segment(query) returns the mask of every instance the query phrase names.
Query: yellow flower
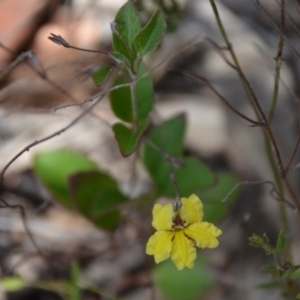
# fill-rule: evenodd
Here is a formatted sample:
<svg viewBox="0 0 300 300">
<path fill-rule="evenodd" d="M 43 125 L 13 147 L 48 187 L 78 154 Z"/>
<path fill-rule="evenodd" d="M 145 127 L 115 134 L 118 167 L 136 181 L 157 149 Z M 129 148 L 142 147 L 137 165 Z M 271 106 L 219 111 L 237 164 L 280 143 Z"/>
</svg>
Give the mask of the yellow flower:
<svg viewBox="0 0 300 300">
<path fill-rule="evenodd" d="M 164 206 L 160 204 L 155 204 L 152 214 L 153 214 L 153 220 L 152 225 L 157 231 L 150 238 L 146 246 L 146 253 L 149 255 L 154 255 L 154 259 L 157 264 L 167 259 L 171 256 L 172 260 L 178 269 L 181 270 L 186 267 L 193 268 L 196 257 L 196 247 L 203 248 L 216 248 L 219 244 L 217 237 L 221 235 L 222 231 L 209 222 L 202 222 L 203 214 L 203 205 L 200 199 L 194 194 L 187 198 L 182 198 L 181 201 L 182 207 L 175 212 L 171 203 Z"/>
</svg>

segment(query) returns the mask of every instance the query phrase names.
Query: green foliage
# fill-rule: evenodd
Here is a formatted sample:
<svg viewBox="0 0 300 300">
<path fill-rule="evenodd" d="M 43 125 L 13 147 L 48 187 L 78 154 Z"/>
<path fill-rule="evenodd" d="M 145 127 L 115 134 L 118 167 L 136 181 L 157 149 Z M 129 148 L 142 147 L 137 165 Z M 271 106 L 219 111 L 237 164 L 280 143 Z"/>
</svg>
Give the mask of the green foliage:
<svg viewBox="0 0 300 300">
<path fill-rule="evenodd" d="M 50 191 L 57 200 L 61 202 L 64 206 L 70 209 L 73 209 L 73 205 L 70 199 L 68 189 L 68 179 L 71 175 L 79 172 L 97 170 L 97 165 L 89 160 L 84 156 L 70 151 L 62 150 L 56 150 L 38 154 L 35 158 L 34 163 L 34 170 L 35 172 L 44 184 Z"/>
<path fill-rule="evenodd" d="M 12 277 L 8 277 L 1 279 L 0 284 L 1 289 L 2 289 L 7 292 L 14 292 L 26 287 L 26 283 L 23 279 L 18 276 L 10 276 Z"/>
<path fill-rule="evenodd" d="M 134 43 L 136 48 L 135 56 L 138 57 L 142 57 L 156 49 L 162 38 L 165 30 L 165 22 L 163 16 L 161 12 L 157 12 L 151 19 L 147 25 L 136 35 L 134 39 Z"/>
<path fill-rule="evenodd" d="M 148 76 L 142 79 L 140 79 L 147 71 L 146 67 L 141 63 L 137 77 L 137 82 L 134 87 L 135 93 L 134 97 L 136 102 L 137 109 L 136 113 L 138 122 L 142 122 L 146 119 L 153 108 L 154 100 L 152 79 Z M 129 86 L 127 87 L 122 87 L 111 91 L 110 96 L 111 106 L 113 110 L 117 117 L 126 122 L 133 123 L 134 121 L 133 117 L 134 115 L 132 103 L 133 103 L 133 97 Z M 120 77 L 115 80 L 114 85 L 116 86 L 122 84 L 127 83 L 127 81 Z"/>
<path fill-rule="evenodd" d="M 101 66 L 99 70 L 95 73 L 93 75 L 93 80 L 95 84 L 95 85 L 99 86 L 103 84 L 108 78 L 109 74 L 111 73 L 112 69 L 110 66 Z"/>
<path fill-rule="evenodd" d="M 229 172 L 219 172 L 216 177 L 216 184 L 210 189 L 199 192 L 198 194 L 202 201 L 204 205 L 203 209 L 204 213 L 204 220 L 212 223 L 216 223 L 222 220 L 230 211 L 232 206 L 237 199 L 240 193 L 240 189 L 235 189 L 233 193 L 228 196 L 229 193 L 232 189 L 239 182 L 239 178 L 233 174 Z M 226 198 L 225 202 L 221 201 Z"/>
<path fill-rule="evenodd" d="M 249 238 L 249 244 L 252 246 L 257 248 L 260 247 L 264 249 L 267 255 L 273 254 L 275 252 L 275 248 L 270 244 L 270 241 L 267 235 L 265 233 L 262 237 L 258 236 L 260 235 L 254 234 L 250 237 Z"/>
<path fill-rule="evenodd" d="M 177 300 L 188 300 L 199 299 L 207 293 L 212 287 L 215 283 L 215 279 L 210 275 L 210 264 L 200 255 L 198 255 L 193 269 L 185 269 L 179 272 L 171 261 L 170 259 L 162 263 L 155 268 L 154 273 L 154 279 L 156 284 L 164 296 L 165 295 L 168 299 Z"/>
<path fill-rule="evenodd" d="M 285 245 L 285 235 L 283 231 L 284 230 L 281 230 L 278 237 L 276 247 L 276 251 L 279 255 L 284 249 Z"/>
<path fill-rule="evenodd" d="M 117 123 L 113 125 L 113 129 L 115 136 L 120 148 L 121 152 L 125 157 L 131 155 L 136 148 L 138 144 L 140 138 L 142 134 L 146 129 L 148 126 L 148 119 L 140 124 L 136 132 L 134 130 L 127 127 L 121 123 Z"/>
<path fill-rule="evenodd" d="M 69 151 L 63 151 L 59 150 L 40 154 L 35 158 L 34 170 L 39 177 L 61 204 L 70 209 L 77 211 L 100 227 L 109 230 L 115 229 L 120 224 L 121 216 L 117 208 L 119 205 L 123 204 L 126 200 L 125 196 L 121 193 L 115 180 L 106 174 L 97 170 L 97 166 L 85 157 Z"/>
<path fill-rule="evenodd" d="M 129 1 L 121 7 L 117 14 L 115 20 L 116 25 L 117 23 L 117 31 L 122 39 L 129 47 L 132 51 L 132 43 L 135 36 L 139 32 L 141 27 L 139 19 L 137 15 L 133 4 L 132 1 Z"/>
<path fill-rule="evenodd" d="M 127 200 L 125 196 L 119 191 L 118 186 L 114 179 L 107 175 L 98 171 L 89 172 L 78 173 L 69 177 L 69 188 L 71 197 L 75 207 L 79 211 L 85 216 L 94 222 L 98 226 L 108 230 L 116 229 L 121 220 L 120 213 L 116 208 Z"/>
<path fill-rule="evenodd" d="M 214 181 L 214 177 L 211 171 L 201 162 L 193 158 L 183 156 L 183 140 L 185 129 L 185 119 L 183 114 L 166 121 L 160 125 L 154 128 L 149 137 L 150 141 L 157 147 L 169 156 L 165 157 L 148 143 L 145 147 L 144 162 L 145 166 L 154 182 L 157 196 L 165 196 L 172 197 L 176 195 L 174 184 L 170 177 L 170 157 L 176 156 L 178 158 L 183 162 L 183 168 L 179 169 L 172 167 L 179 186 L 180 191 L 182 196 L 188 196 L 192 193 L 208 187 L 212 185 Z"/>
</svg>

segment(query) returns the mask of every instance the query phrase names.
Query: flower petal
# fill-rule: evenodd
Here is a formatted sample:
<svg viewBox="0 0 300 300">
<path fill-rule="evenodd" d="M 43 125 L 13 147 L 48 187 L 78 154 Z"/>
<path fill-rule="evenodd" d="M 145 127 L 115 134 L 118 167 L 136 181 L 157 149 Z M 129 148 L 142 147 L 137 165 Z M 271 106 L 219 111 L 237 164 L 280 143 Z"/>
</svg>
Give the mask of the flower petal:
<svg viewBox="0 0 300 300">
<path fill-rule="evenodd" d="M 153 235 L 151 236 L 146 246 L 146 254 L 150 255 L 154 255 L 155 261 L 157 263 L 159 263 L 165 260 L 170 257 L 170 253 L 172 249 L 172 239 L 175 233 L 174 232 L 162 231 L 158 231 Z"/>
<path fill-rule="evenodd" d="M 212 224 L 207 222 L 199 222 L 191 225 L 184 229 L 184 233 L 195 241 L 197 247 L 202 248 L 216 248 L 219 244 L 219 240 L 218 242 L 217 237 L 221 235 L 222 231 Z"/>
<path fill-rule="evenodd" d="M 172 204 L 168 204 L 164 206 L 160 204 L 155 204 L 155 205 L 152 212 L 153 216 L 152 226 L 157 230 L 171 230 L 173 225 L 172 218 L 173 220 L 174 213 Z"/>
<path fill-rule="evenodd" d="M 203 217 L 203 205 L 199 197 L 194 194 L 193 194 L 188 198 L 183 198 L 181 199 L 182 205 L 180 214 L 181 218 L 185 223 L 185 225 L 192 224 L 197 222 L 201 222 Z"/>
<path fill-rule="evenodd" d="M 184 267 L 193 268 L 194 266 L 194 262 L 196 258 L 196 249 L 192 241 L 190 240 L 185 236 L 183 231 L 176 231 L 173 243 L 171 255 L 172 260 L 176 266 L 178 270 L 182 270 Z"/>
</svg>

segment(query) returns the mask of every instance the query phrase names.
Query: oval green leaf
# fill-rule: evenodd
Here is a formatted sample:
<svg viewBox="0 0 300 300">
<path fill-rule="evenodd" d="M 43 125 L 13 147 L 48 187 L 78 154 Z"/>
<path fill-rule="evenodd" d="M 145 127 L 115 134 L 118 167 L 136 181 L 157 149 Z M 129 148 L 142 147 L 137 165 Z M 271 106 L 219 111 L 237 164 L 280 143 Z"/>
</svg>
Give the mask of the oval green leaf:
<svg viewBox="0 0 300 300">
<path fill-rule="evenodd" d="M 93 77 L 93 82 L 94 80 L 95 85 L 99 86 L 103 84 L 106 81 L 108 77 L 111 72 L 112 68 L 109 66 L 100 66 L 100 69 L 94 73 L 92 77 Z"/>
<path fill-rule="evenodd" d="M 136 35 L 133 42 L 135 47 L 134 48 L 135 57 L 141 57 L 155 50 L 158 45 L 160 42 L 164 34 L 166 25 L 162 13 L 158 11 L 151 19 L 147 25 Z"/>
<path fill-rule="evenodd" d="M 152 110 L 154 103 L 154 98 L 152 81 L 151 77 L 147 76 L 147 77 L 137 81 L 135 88 L 135 92 L 137 108 L 137 118 L 139 122 L 144 121 Z M 126 122 L 134 123 L 133 122 L 132 99 L 131 94 L 130 87 L 122 87 L 111 91 L 110 96 L 110 101 L 112 109 L 118 118 Z M 140 67 L 137 78 L 138 78 L 145 74 L 147 71 L 146 67 L 141 63 Z M 114 84 L 114 86 L 126 83 L 125 79 L 117 78 Z"/>
<path fill-rule="evenodd" d="M 125 157 L 130 156 L 136 148 L 138 144 L 139 140 L 141 136 L 148 126 L 148 121 L 146 118 L 146 120 L 140 123 L 138 128 L 135 132 L 134 130 L 127 127 L 125 125 L 121 123 L 117 123 L 113 125 L 113 131 L 121 152 Z"/>
<path fill-rule="evenodd" d="M 68 189 L 68 179 L 72 174 L 80 172 L 85 171 L 97 170 L 97 165 L 93 162 L 88 159 L 84 156 L 77 153 L 65 150 L 56 150 L 38 154 L 34 160 L 34 171 L 36 174 L 50 191 L 56 199 L 68 208 L 74 208 L 69 196 Z"/>
<path fill-rule="evenodd" d="M 121 7 L 117 14 L 115 20 L 116 25 L 117 23 L 117 29 L 119 33 L 130 49 L 131 48 L 132 42 L 135 35 L 139 32 L 141 27 L 139 19 L 136 13 L 134 5 L 131 0 L 126 3 L 126 4 Z"/>
<path fill-rule="evenodd" d="M 210 265 L 202 256 L 198 255 L 193 269 L 186 269 L 179 271 L 177 269 L 171 261 L 170 259 L 162 263 L 156 267 L 153 274 L 155 282 L 162 294 L 168 298 L 166 299 L 179 300 L 189 300 L 200 299 L 216 284 L 215 279 L 211 275 L 210 269 Z"/>
</svg>

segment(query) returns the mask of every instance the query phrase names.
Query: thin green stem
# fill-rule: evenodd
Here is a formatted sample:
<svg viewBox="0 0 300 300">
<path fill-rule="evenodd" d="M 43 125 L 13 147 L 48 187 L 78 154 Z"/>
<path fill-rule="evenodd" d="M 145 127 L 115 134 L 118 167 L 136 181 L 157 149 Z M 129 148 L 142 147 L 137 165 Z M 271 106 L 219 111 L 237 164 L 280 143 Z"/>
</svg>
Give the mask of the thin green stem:
<svg viewBox="0 0 300 300">
<path fill-rule="evenodd" d="M 135 132 L 138 128 L 138 115 L 137 106 L 136 89 L 136 75 L 133 74 L 131 75 L 132 79 L 132 83 L 130 84 L 130 88 L 132 104 L 133 122 L 133 128 Z"/>
<path fill-rule="evenodd" d="M 282 64 L 282 54 L 284 46 L 284 42 L 285 22 L 285 0 L 281 0 L 281 14 L 280 33 L 280 37 L 278 42 L 277 53 L 277 54 L 275 58 L 275 72 L 274 87 L 272 101 L 271 108 L 268 117 L 268 121 L 270 125 L 272 122 L 276 108 L 277 103 L 279 94 L 280 73 Z"/>
<path fill-rule="evenodd" d="M 233 48 L 221 19 L 216 5 L 214 0 L 210 0 L 210 3 L 212 7 L 218 26 L 223 38 L 230 53 L 236 69 L 241 81 L 243 85 L 249 101 L 259 121 L 261 121 L 259 111 L 257 106 L 254 102 L 248 87 L 244 79 L 244 76 L 241 69 L 240 64 Z"/>
<path fill-rule="evenodd" d="M 232 46 L 230 42 L 226 31 L 221 19 L 216 5 L 214 0 L 210 0 L 211 5 L 217 21 L 220 31 L 227 46 L 230 54 L 233 60 L 235 67 L 246 92 L 249 100 L 259 121 L 261 121 L 265 124 L 264 128 L 266 136 L 265 140 L 269 140 L 268 144 L 266 144 L 267 156 L 273 172 L 275 180 L 279 182 L 277 188 L 283 192 L 282 183 L 283 182 L 289 195 L 290 195 L 299 216 L 299 222 L 300 220 L 300 205 L 298 201 L 297 197 L 286 176 L 277 144 L 271 128 L 268 123 L 268 120 L 258 101 L 256 96 L 251 86 L 243 72 L 240 66 L 238 59 Z M 285 216 L 281 221 L 286 223 L 287 218 Z M 275 165 L 275 161 L 277 162 L 277 166 Z M 284 211 L 283 209 L 283 213 L 286 214 Z M 287 229 L 287 224 L 285 226 Z M 275 168 L 277 171 L 275 172 Z"/>
<path fill-rule="evenodd" d="M 271 167 L 275 182 L 275 184 L 278 190 L 278 194 L 279 194 L 281 199 L 284 199 L 284 192 L 283 185 L 281 179 L 276 162 L 274 155 L 273 156 L 272 146 L 269 139 L 265 131 L 264 134 L 265 147 L 268 159 Z M 283 201 L 279 201 L 280 205 L 280 210 L 281 222 L 282 228 L 285 233 L 288 231 L 288 223 L 285 203 Z"/>
</svg>

